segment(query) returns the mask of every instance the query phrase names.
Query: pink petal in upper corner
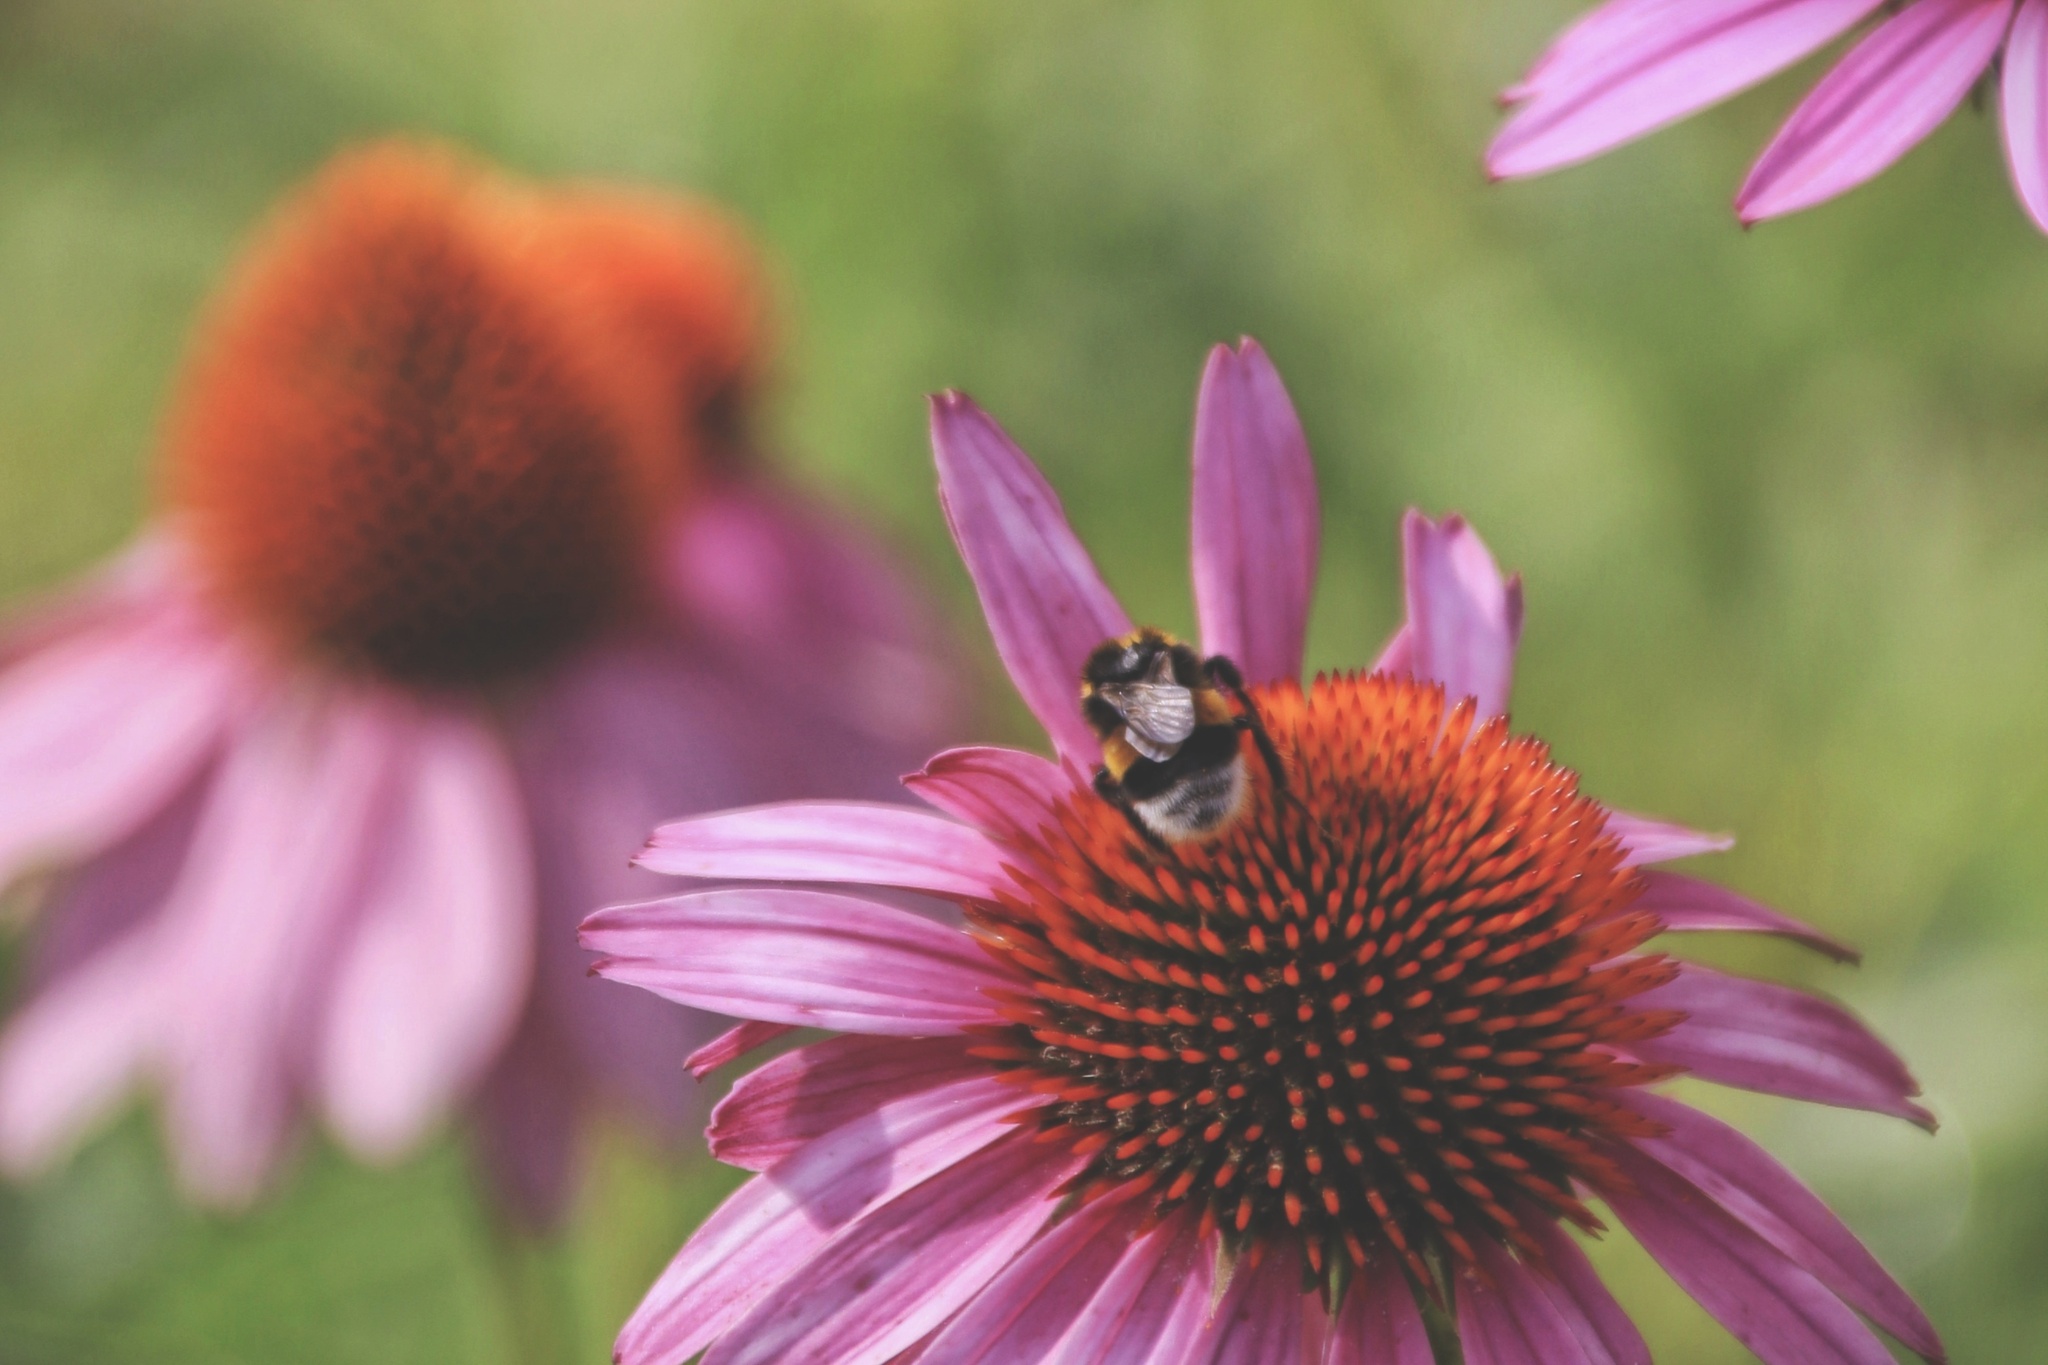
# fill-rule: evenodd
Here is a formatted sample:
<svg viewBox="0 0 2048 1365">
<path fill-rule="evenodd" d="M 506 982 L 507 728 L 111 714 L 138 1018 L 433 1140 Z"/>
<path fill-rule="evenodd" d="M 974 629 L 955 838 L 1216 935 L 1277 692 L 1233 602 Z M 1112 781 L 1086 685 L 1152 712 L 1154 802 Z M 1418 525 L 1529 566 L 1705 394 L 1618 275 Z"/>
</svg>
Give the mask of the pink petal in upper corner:
<svg viewBox="0 0 2048 1365">
<path fill-rule="evenodd" d="M 521 797 L 507 756 L 483 722 L 455 711 L 420 712 L 403 717 L 406 757 L 383 804 L 384 823 L 372 848 L 354 936 L 339 948 L 318 1047 L 315 1082 L 329 1118 L 345 1143 L 368 1160 L 391 1160 L 403 1154 L 474 1085 L 514 1028 L 530 984 L 535 934 L 533 870 Z"/>
<path fill-rule="evenodd" d="M 1032 834 L 1052 818 L 1053 809 L 1073 795 L 1078 785 L 1065 769 L 1038 755 L 997 746 L 952 748 L 933 757 L 922 770 L 902 779 L 910 790 L 943 811 L 990 835 Z"/>
<path fill-rule="evenodd" d="M 1669 1127 L 1664 1137 L 1637 1141 L 1639 1149 L 1709 1195 L 1720 1206 L 1813 1275 L 1845 1301 L 1928 1361 L 1945 1359 L 1944 1347 L 1924 1313 L 1844 1224 L 1809 1188 L 1748 1137 L 1689 1106 L 1659 1095 L 1636 1090 L 1627 1101 L 1643 1115 Z"/>
<path fill-rule="evenodd" d="M 1545 1262 L 1534 1278 L 1570 1326 L 1591 1359 L 1618 1365 L 1653 1365 L 1650 1351 L 1637 1328 L 1609 1291 L 1575 1240 L 1556 1221 L 1538 1216 L 1527 1223 L 1532 1236 L 1543 1246 Z"/>
<path fill-rule="evenodd" d="M 1610 808 L 1607 812 L 1606 831 L 1623 845 L 1625 866 L 1640 866 L 1728 850 L 1734 846 L 1734 836 L 1696 831 L 1679 825 Z"/>
<path fill-rule="evenodd" d="M 997 846 L 972 827 L 910 807 L 864 802 L 795 801 L 695 817 L 660 826 L 637 863 L 654 872 L 702 878 L 844 883 L 892 887 L 954 897 L 987 899 L 1008 882 Z"/>
<path fill-rule="evenodd" d="M 794 1026 L 749 1020 L 738 1024 L 692 1052 L 685 1060 L 685 1068 L 700 1082 L 720 1068 L 794 1030 Z"/>
<path fill-rule="evenodd" d="M 1620 1144 L 1608 1150 L 1633 1188 L 1602 1191 L 1604 1200 L 1667 1274 L 1767 1365 L 1890 1365 L 1894 1358 L 1854 1313 L 1823 1284 L 1720 1207 L 1705 1192 L 1659 1162 L 1630 1147 Z"/>
<path fill-rule="evenodd" d="M 1034 1141 L 1031 1133 L 1018 1132 L 989 1144 L 849 1224 L 762 1299 L 705 1353 L 702 1365 L 836 1365 L 849 1361 L 885 1361 L 931 1332 L 973 1297 L 1041 1231 L 1057 1205 L 1055 1191 L 1084 1159 Z"/>
<path fill-rule="evenodd" d="M 1578 21 L 1554 43 L 1507 98 L 1522 105 L 1496 137 L 1487 154 L 1487 172 L 1496 179 L 1532 175 L 1582 161 L 1697 112 L 1793 64 L 1846 31 L 1879 6 L 1882 0 L 1611 0 Z"/>
<path fill-rule="evenodd" d="M 1542 1285 L 1538 1272 L 1518 1262 L 1492 1240 L 1480 1239 L 1476 1244 L 1479 1273 L 1463 1272 L 1458 1279 L 1455 1297 L 1459 1336 L 1467 1365 L 1613 1365 L 1604 1349 L 1590 1349 L 1561 1305 Z"/>
<path fill-rule="evenodd" d="M 1211 350 L 1198 393 L 1193 442 L 1192 573 L 1203 651 L 1230 657 L 1252 684 L 1299 677 L 1319 547 L 1319 510 L 1314 468 L 1299 419 L 1277 371 L 1258 343 L 1245 337 L 1236 350 L 1220 344 Z"/>
<path fill-rule="evenodd" d="M 1028 457 L 995 422 L 965 395 L 950 391 L 931 400 L 931 437 L 939 473 L 941 501 L 953 534 L 978 593 L 999 654 L 1022 697 L 1066 759 L 1091 768 L 1100 756 L 1097 741 L 1083 719 L 1078 704 L 1079 674 L 1088 654 L 1104 640 L 1127 633 L 1132 625 L 1068 523 L 1057 496 Z"/>
<path fill-rule="evenodd" d="M 1937 1123 L 1930 1112 L 1911 1101 L 1921 1090 L 1898 1056 L 1845 1008 L 1815 995 L 1781 985 L 1741 978 L 1686 962 L 1676 980 L 1636 997 L 1635 1006 L 1647 1010 L 1679 1010 L 1689 1017 L 1665 1035 L 1629 1046 L 1644 1061 L 1681 1065 L 1705 1080 L 1766 1093 L 1895 1115 L 1933 1131 Z"/>
<path fill-rule="evenodd" d="M 1644 890 L 1630 908 L 1655 914 L 1668 932 L 1730 931 L 1759 933 L 1790 939 L 1839 962 L 1855 963 L 1861 960 L 1857 950 L 1818 929 L 1715 884 L 1669 872 L 1653 871 L 1642 874 Z"/>
<path fill-rule="evenodd" d="M 2011 177 L 2021 203 L 2037 228 L 2048 233 L 2048 0 L 2022 0 L 2005 41 L 2000 79 L 2003 138 Z"/>
<path fill-rule="evenodd" d="M 1935 129 L 1960 103 L 1996 56 L 2011 17 L 2012 0 L 1914 0 L 1853 48 L 1803 100 L 1756 161 L 1735 200 L 1738 214 L 1745 225 L 1813 206 L 1875 177 Z"/>
<path fill-rule="evenodd" d="M 655 1282 L 620 1332 L 614 1356 L 619 1365 L 673 1365 L 706 1348 L 779 1284 L 801 1274 L 812 1256 L 832 1235 L 878 1204 L 883 1204 L 1016 1130 L 1006 1119 L 1017 1107 L 1017 1090 L 992 1078 L 979 1078 L 887 1103 L 800 1150 L 778 1166 L 773 1179 L 760 1175 L 746 1184 L 706 1219 Z"/>
<path fill-rule="evenodd" d="M 1411 674 L 1419 680 L 1442 683 L 1451 702 L 1474 696 L 1481 718 L 1507 713 L 1515 653 L 1522 625 L 1522 603 L 1519 579 L 1504 579 L 1484 543 L 1459 516 L 1452 515 L 1437 523 L 1411 509 L 1403 518 L 1404 573 Z"/>
<path fill-rule="evenodd" d="M 1394 1266 L 1383 1262 L 1368 1267 L 1361 1279 L 1350 1288 L 1328 1340 L 1321 1365 L 1433 1365 L 1434 1355 L 1423 1321 L 1406 1277 Z"/>
<path fill-rule="evenodd" d="M 587 949 L 604 955 L 592 970 L 695 1008 L 770 1022 L 883 1035 L 920 1036 L 948 1033 L 999 1019 L 985 990 L 1013 984 L 969 935 L 902 910 L 844 896 L 795 889 L 726 889 L 600 911 L 585 920 L 580 940 Z"/>
<path fill-rule="evenodd" d="M 989 1072 L 988 1065 L 969 1056 L 963 1040 L 950 1036 L 920 1039 L 850 1035 L 832 1038 L 787 1052 L 740 1078 L 713 1111 L 706 1135 L 712 1155 L 726 1164 L 754 1171 L 765 1170 L 807 1143 L 894 1100 Z"/>
</svg>

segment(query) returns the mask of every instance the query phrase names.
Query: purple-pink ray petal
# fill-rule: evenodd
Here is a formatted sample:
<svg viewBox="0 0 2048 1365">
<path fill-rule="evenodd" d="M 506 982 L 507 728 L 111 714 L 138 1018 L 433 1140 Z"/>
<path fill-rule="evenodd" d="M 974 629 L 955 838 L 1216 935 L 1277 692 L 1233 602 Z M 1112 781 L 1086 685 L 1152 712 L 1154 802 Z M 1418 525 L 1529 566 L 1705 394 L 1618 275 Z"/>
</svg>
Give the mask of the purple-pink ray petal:
<svg viewBox="0 0 2048 1365">
<path fill-rule="evenodd" d="M 1300 421 L 1277 371 L 1258 343 L 1246 337 L 1235 350 L 1219 344 L 1209 354 L 1198 394 L 1193 439 L 1192 574 L 1203 651 L 1230 657 L 1253 685 L 1299 677 L 1319 546 L 1319 511 L 1314 469 Z"/>
<path fill-rule="evenodd" d="M 1113 1269 L 1101 1277 L 1049 1357 L 1066 1365 L 1141 1365 L 1158 1357 L 1203 1248 L 1192 1218 L 1181 1214 L 1128 1244 Z"/>
<path fill-rule="evenodd" d="M 1078 681 L 1087 655 L 1104 640 L 1130 631 L 1131 623 L 1070 526 L 1058 498 L 1037 468 L 1000 426 L 965 395 L 949 392 L 931 400 L 931 438 L 938 467 L 941 501 L 951 530 L 979 595 L 998 653 L 1024 701 L 1048 732 L 1061 756 L 1087 767 L 1098 761 L 1098 744 L 1078 709 Z"/>
<path fill-rule="evenodd" d="M 983 1289 L 1042 1229 L 1058 1204 L 1055 1192 L 1083 1159 L 1018 1131 L 975 1152 L 851 1222 L 763 1298 L 706 1352 L 702 1365 L 833 1365 L 856 1361 L 881 1362 L 919 1342 Z"/>
<path fill-rule="evenodd" d="M 1646 1010 L 1678 1010 L 1689 1016 L 1666 1034 L 1630 1047 L 1644 1061 L 1681 1065 L 1706 1081 L 1821 1103 L 1864 1109 L 1905 1118 L 1932 1131 L 1936 1121 L 1927 1110 L 1911 1101 L 1921 1090 L 1899 1057 L 1844 1007 L 1802 990 L 1725 974 L 1687 962 L 1675 981 L 1638 996 L 1635 1005 Z"/>
<path fill-rule="evenodd" d="M 1664 1165 L 1627 1146 L 1609 1149 L 1630 1187 L 1603 1191 L 1604 1199 L 1627 1228 L 1671 1277 L 1766 1365 L 1890 1365 L 1893 1356 L 1843 1302 L 1820 1281 L 1720 1207 L 1709 1195 Z"/>
<path fill-rule="evenodd" d="M 765 1170 L 807 1143 L 887 1102 L 988 1072 L 987 1064 L 969 1056 L 964 1041 L 950 1036 L 923 1039 L 845 1035 L 790 1050 L 740 1078 L 713 1111 L 706 1135 L 712 1156 L 730 1165 L 754 1171 Z"/>
<path fill-rule="evenodd" d="M 467 1093 L 513 1030 L 531 985 L 535 924 L 532 876 L 520 792 L 500 743 L 480 722 L 452 711 L 407 718 L 407 766 L 394 774 L 379 835 L 370 848 L 354 931 L 334 962 L 316 1065 L 316 1086 L 336 1131 L 356 1152 L 386 1161 L 408 1150 L 457 1097 Z"/>
<path fill-rule="evenodd" d="M 949 1033 L 1000 1018 L 984 991 L 1012 984 L 967 934 L 900 909 L 841 895 L 779 888 L 740 888 L 600 910 L 585 921 L 580 941 L 601 957 L 592 970 L 695 1008 L 763 1021 L 863 1033 L 909 1036 Z"/>
<path fill-rule="evenodd" d="M 1349 1290 L 1327 1340 L 1321 1365 L 1434 1365 L 1434 1356 L 1420 1312 L 1405 1276 L 1391 1264 L 1382 1262 L 1369 1265 Z"/>
<path fill-rule="evenodd" d="M 1438 523 L 1411 509 L 1402 523 L 1409 671 L 1416 679 L 1443 684 L 1449 701 L 1475 697 L 1480 718 L 1504 714 L 1508 708 L 1515 652 L 1522 626 L 1522 597 L 1519 579 L 1504 578 L 1485 544 L 1461 517 L 1453 515 Z"/>
<path fill-rule="evenodd" d="M 1614 1365 L 1603 1347 L 1585 1341 L 1565 1312 L 1569 1306 L 1547 1292 L 1535 1270 L 1517 1261 L 1496 1243 L 1482 1239 L 1476 1245 L 1478 1269 L 1460 1274 L 1455 1295 L 1459 1337 L 1467 1365 Z"/>
<path fill-rule="evenodd" d="M 699 1082 L 722 1067 L 794 1030 L 794 1026 L 749 1020 L 734 1026 L 689 1054 L 684 1065 Z"/>
<path fill-rule="evenodd" d="M 1487 154 L 1487 170 L 1495 179 L 1533 175 L 1587 159 L 1704 109 L 1796 62 L 1852 27 L 1877 7 L 1882 0 L 1611 0 L 1569 27 L 1506 98 L 1522 105 L 1497 135 Z"/>
<path fill-rule="evenodd" d="M 1847 1227 L 1812 1191 L 1747 1136 L 1689 1106 L 1648 1092 L 1632 1092 L 1627 1103 L 1669 1129 L 1665 1135 L 1636 1143 L 1643 1152 L 1706 1193 L 1721 1207 L 1813 1275 L 1855 1309 L 1927 1360 L 1938 1361 L 1946 1356 L 1939 1337 L 1921 1309 Z"/>
<path fill-rule="evenodd" d="M 1524 1224 L 1543 1249 L 1544 1262 L 1536 1276 L 1539 1286 L 1548 1294 L 1591 1358 L 1617 1365 L 1651 1365 L 1651 1354 L 1638 1329 L 1606 1287 L 1578 1244 L 1558 1223 L 1538 1215 Z"/>
<path fill-rule="evenodd" d="M 924 1365 L 1008 1365 L 1012 1362 L 1064 1359 L 1053 1349 L 1125 1255 L 1140 1208 L 1127 1197 L 1111 1196 L 1090 1202 L 1053 1225 L 998 1275 L 938 1333 L 920 1358 Z"/>
<path fill-rule="evenodd" d="M 2023 207 L 2038 228 L 2048 233 L 2048 0 L 2022 0 L 2005 41 L 2000 77 L 2003 138 L 2012 181 Z"/>
<path fill-rule="evenodd" d="M 1642 866 L 1727 850 L 1734 846 L 1734 836 L 1697 831 L 1673 823 L 1609 808 L 1605 830 L 1623 845 L 1625 866 Z"/>
<path fill-rule="evenodd" d="M 1240 1266 L 1217 1306 L 1200 1347 L 1185 1357 L 1189 1365 L 1298 1365 L 1305 1355 L 1308 1316 L 1299 1262 L 1290 1255 L 1270 1254 L 1255 1268 Z M 1153 1361 L 1164 1360 L 1156 1352 Z"/>
<path fill-rule="evenodd" d="M 1816 205 L 1876 176 L 1930 133 L 1957 107 L 1997 54 L 2011 17 L 2012 0 L 1914 0 L 1853 48 L 1803 100 L 1756 161 L 1735 201 L 1742 222 L 1751 223 Z"/>
<path fill-rule="evenodd" d="M 1644 889 L 1631 908 L 1656 914 L 1668 932 L 1734 931 L 1758 933 L 1786 938 L 1813 949 L 1838 962 L 1857 963 L 1862 955 L 1854 948 L 1816 928 L 1713 883 L 1668 872 L 1654 871 L 1642 874 Z"/>
<path fill-rule="evenodd" d="M 867 802 L 795 801 L 719 813 L 671 822 L 658 828 L 637 863 L 653 872 L 698 878 L 840 883 L 895 887 L 946 896 L 986 899 L 1008 882 L 997 846 L 972 827 L 910 807 Z"/>
<path fill-rule="evenodd" d="M 912 792 L 948 814 L 990 835 L 1033 834 L 1052 817 L 1053 809 L 1073 795 L 1076 783 L 1061 766 L 1039 755 L 995 746 L 973 746 L 946 750 L 932 758 L 921 771 L 907 775 L 902 781 Z"/>
<path fill-rule="evenodd" d="M 1015 1129 L 1006 1119 L 1017 1107 L 1017 1091 L 990 1077 L 959 1083 L 887 1103 L 792 1154 L 771 1176 L 756 1176 L 710 1215 L 675 1256 L 622 1329 L 614 1347 L 618 1365 L 676 1365 L 711 1344 L 777 1286 L 803 1272 L 813 1254 L 835 1234 L 864 1213 L 963 1161 Z"/>
<path fill-rule="evenodd" d="M 1368 672 L 1403 677 L 1413 676 L 1413 670 L 1414 631 L 1405 621 L 1390 637 Z"/>
</svg>

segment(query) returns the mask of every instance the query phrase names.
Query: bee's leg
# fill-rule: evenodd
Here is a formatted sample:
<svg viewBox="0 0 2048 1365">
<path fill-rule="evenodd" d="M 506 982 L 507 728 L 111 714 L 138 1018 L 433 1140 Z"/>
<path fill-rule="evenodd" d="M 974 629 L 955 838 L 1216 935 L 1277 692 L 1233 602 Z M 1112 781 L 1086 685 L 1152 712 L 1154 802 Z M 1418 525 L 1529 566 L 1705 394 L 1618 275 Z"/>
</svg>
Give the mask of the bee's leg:
<svg viewBox="0 0 2048 1365">
<path fill-rule="evenodd" d="M 1263 720 L 1246 687 L 1241 673 L 1232 660 L 1218 654 L 1206 660 L 1204 667 L 1211 680 L 1235 699 L 1242 711 L 1236 720 L 1239 728 L 1250 731 L 1278 792 L 1284 797 L 1292 798 L 1289 780 L 1277 748 L 1265 726 Z"/>
<path fill-rule="evenodd" d="M 1122 813 L 1133 829 L 1146 844 L 1162 852 L 1169 850 L 1169 845 L 1146 825 L 1133 806 L 1121 786 L 1105 767 L 1096 769 L 1093 784 L 1095 792 Z"/>
</svg>

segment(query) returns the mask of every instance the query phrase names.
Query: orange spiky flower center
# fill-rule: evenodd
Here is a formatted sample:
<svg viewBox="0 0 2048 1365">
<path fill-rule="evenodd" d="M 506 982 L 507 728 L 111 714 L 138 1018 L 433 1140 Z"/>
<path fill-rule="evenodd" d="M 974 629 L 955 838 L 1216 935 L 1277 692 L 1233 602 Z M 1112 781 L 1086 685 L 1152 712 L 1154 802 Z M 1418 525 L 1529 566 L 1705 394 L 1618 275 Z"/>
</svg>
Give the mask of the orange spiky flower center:
<svg viewBox="0 0 2048 1365">
<path fill-rule="evenodd" d="M 1653 917 L 1630 909 L 1641 887 L 1595 806 L 1539 740 L 1510 734 L 1501 719 L 1474 726 L 1470 702 L 1447 709 L 1440 688 L 1385 676 L 1347 675 L 1253 689 L 1260 712 L 1288 763 L 1293 799 L 1278 799 L 1262 781 L 1250 813 L 1215 840 L 1159 852 L 1136 839 L 1122 815 L 1092 793 L 1077 794 L 1043 830 L 1009 842 L 1020 891 L 972 912 L 978 934 L 1031 983 L 1001 1002 L 1012 1023 L 978 1049 L 1016 1082 L 1048 1097 L 1038 1122 L 1091 1157 L 1075 1188 L 1097 1193 L 1136 1182 L 1164 1209 L 1192 1203 L 1237 1247 L 1293 1240 L 1318 1273 L 1335 1256 L 1359 1265 L 1391 1252 L 1427 1284 L 1426 1255 L 1446 1251 L 1469 1263 L 1478 1237 L 1511 1243 L 1540 1258 L 1526 1225 L 1535 1216 L 1599 1227 L 1575 1190 L 1615 1178 L 1600 1143 L 1655 1131 L 1609 1096 L 1671 1073 L 1618 1057 L 1611 1047 L 1663 1033 L 1677 1017 L 1630 1008 L 1631 998 L 1673 977 L 1668 959 L 1630 953 L 1657 931 Z"/>
</svg>

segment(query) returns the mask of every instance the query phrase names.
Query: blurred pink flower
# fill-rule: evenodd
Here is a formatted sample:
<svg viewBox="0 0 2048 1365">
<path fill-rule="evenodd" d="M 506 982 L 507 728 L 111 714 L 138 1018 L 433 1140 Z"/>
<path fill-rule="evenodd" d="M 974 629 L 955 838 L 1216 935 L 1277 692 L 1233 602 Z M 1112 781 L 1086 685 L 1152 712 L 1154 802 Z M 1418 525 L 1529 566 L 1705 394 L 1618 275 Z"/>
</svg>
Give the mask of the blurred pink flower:
<svg viewBox="0 0 2048 1365">
<path fill-rule="evenodd" d="M 764 352 L 760 279 L 743 239 L 706 209 L 618 191 L 525 189 L 434 150 L 392 144 L 344 156 L 286 208 L 246 261 L 203 331 L 167 433 L 164 515 L 114 565 L 22 625 L 0 652 L 0 883 L 51 868 L 23 1003 L 0 1037 L 0 1161 L 16 1173 L 44 1166 L 139 1084 L 160 1089 L 178 1176 L 196 1198 L 236 1206 L 264 1187 L 310 1109 L 358 1156 L 399 1157 L 458 1105 L 467 1105 L 499 1191 L 518 1211 L 543 1220 L 563 1206 L 580 1122 L 596 1106 L 622 1103 L 674 1131 L 688 1108 L 684 1056 L 711 1031 L 703 1018 L 590 979 L 574 926 L 591 904 L 636 893 L 633 848 L 661 815 L 785 796 L 882 794 L 948 727 L 951 685 L 922 605 L 867 542 L 757 472 L 738 424 Z"/>
<path fill-rule="evenodd" d="M 1712 884 L 1642 865 L 1725 847 L 1726 840 L 1595 806 L 1538 741 L 1509 734 L 1504 712 L 1522 616 L 1520 591 L 1461 520 L 1405 519 L 1406 621 L 1372 673 L 1299 678 L 1317 551 L 1317 495 L 1304 436 L 1275 370 L 1250 342 L 1211 355 L 1194 419 L 1193 577 L 1203 646 L 1235 658 L 1291 772 L 1282 801 L 1254 758 L 1251 810 L 1213 840 L 1153 850 L 1083 778 L 1100 754 L 1074 695 L 1083 658 L 1130 625 L 1029 458 L 966 397 L 938 398 L 931 423 L 944 504 L 1002 657 L 1061 760 L 993 747 L 942 752 L 908 783 L 943 815 L 864 804 L 793 803 L 700 817 L 660 828 L 642 865 L 691 877 L 873 885 L 952 897 L 967 909 L 966 931 L 865 899 L 786 887 L 712 890 L 598 912 L 583 928 L 603 974 L 685 1003 L 758 1021 L 727 1053 L 789 1024 L 840 1031 L 743 1076 L 712 1116 L 711 1150 L 757 1176 L 708 1219 L 659 1279 L 617 1340 L 623 1365 L 840 1365 L 1143 1361 L 1155 1365 L 1430 1365 L 1422 1303 L 1447 1289 L 1471 1365 L 1637 1365 L 1648 1350 L 1561 1223 L 1600 1228 L 1585 1201 L 1597 1196 L 1699 1302 L 1771 1365 L 1890 1361 L 1859 1312 L 1932 1361 L 1943 1349 L 1921 1311 L 1838 1219 L 1762 1149 L 1716 1119 L 1640 1087 L 1673 1074 L 1929 1121 L 1903 1064 L 1845 1010 L 1816 997 L 1638 951 L 1664 930 L 1778 933 L 1846 958 L 1836 941 Z"/>
<path fill-rule="evenodd" d="M 1718 102 L 1799 61 L 1882 11 L 1883 16 L 1810 92 L 1759 157 L 1735 199 L 1744 224 L 1814 206 L 1879 174 L 1941 124 L 1980 80 L 1996 73 L 2008 164 L 2019 199 L 2037 226 L 2048 232 L 2048 0 L 1910 0 L 1890 6 L 1878 0 L 1609 0 L 1566 31 L 1503 98 L 1515 109 L 1488 152 L 1487 168 L 1496 179 L 1528 176 L 1585 160 Z"/>
</svg>

